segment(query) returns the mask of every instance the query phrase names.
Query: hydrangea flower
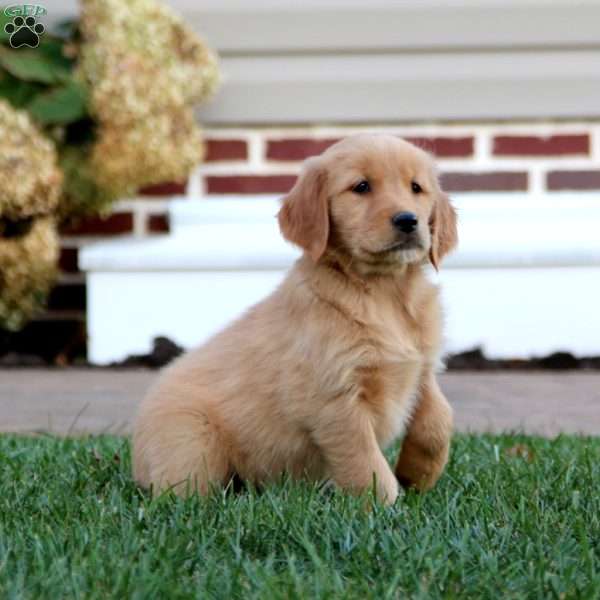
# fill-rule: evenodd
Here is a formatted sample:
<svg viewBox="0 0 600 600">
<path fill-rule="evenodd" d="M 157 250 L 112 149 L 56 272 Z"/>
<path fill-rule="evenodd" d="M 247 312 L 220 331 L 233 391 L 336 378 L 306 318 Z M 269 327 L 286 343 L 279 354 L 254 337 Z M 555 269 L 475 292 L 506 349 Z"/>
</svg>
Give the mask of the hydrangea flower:
<svg viewBox="0 0 600 600">
<path fill-rule="evenodd" d="M 4 101 L 0 102 L 0 329 L 16 330 L 23 326 L 43 305 L 56 276 L 59 245 L 55 222 L 52 215 L 56 209 L 61 191 L 62 175 L 57 165 L 55 146 L 37 130 L 26 112 L 16 110 Z"/>
</svg>

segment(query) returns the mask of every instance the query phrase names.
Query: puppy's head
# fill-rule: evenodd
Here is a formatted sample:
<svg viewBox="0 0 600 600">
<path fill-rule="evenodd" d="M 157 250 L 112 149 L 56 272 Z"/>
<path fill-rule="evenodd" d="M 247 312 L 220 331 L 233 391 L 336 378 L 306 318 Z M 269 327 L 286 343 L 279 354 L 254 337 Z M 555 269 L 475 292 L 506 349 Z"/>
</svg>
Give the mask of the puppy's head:
<svg viewBox="0 0 600 600">
<path fill-rule="evenodd" d="M 335 144 L 320 156 L 307 160 L 294 187 L 285 198 L 278 216 L 281 230 L 285 238 L 304 249 L 316 263 L 329 249 L 350 255 L 352 262 L 367 272 L 384 272 L 402 264 L 422 262 L 428 258 L 437 270 L 441 259 L 457 244 L 456 214 L 447 197 L 440 188 L 435 166 L 429 154 L 413 145 L 394 136 L 365 134 L 349 137 Z"/>
</svg>

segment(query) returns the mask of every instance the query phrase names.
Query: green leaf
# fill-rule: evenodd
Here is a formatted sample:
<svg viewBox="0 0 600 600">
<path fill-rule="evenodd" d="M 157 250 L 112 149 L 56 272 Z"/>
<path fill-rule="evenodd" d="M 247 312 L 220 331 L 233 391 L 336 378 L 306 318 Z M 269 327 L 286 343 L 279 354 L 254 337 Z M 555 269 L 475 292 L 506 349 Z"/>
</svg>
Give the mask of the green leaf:
<svg viewBox="0 0 600 600">
<path fill-rule="evenodd" d="M 48 35 L 44 35 L 36 51 L 43 55 L 43 59 L 48 63 L 52 63 L 52 68 L 58 71 L 59 75 L 64 72 L 71 71 L 75 62 L 74 59 L 66 57 L 63 53 L 64 42 L 58 38 Z"/>
<path fill-rule="evenodd" d="M 10 36 L 3 30 L 6 24 L 12 21 L 13 17 L 10 17 L 4 14 L 4 7 L 0 5 L 0 43 L 7 43 Z"/>
<path fill-rule="evenodd" d="M 67 124 L 78 120 L 87 116 L 86 95 L 84 88 L 73 80 L 71 80 L 65 84 L 39 95 L 26 107 L 34 118 L 44 125 L 51 124 Z"/>
<path fill-rule="evenodd" d="M 70 73 L 69 69 L 53 60 L 46 55 L 33 49 L 29 50 L 15 49 L 0 47 L 0 65 L 10 73 L 20 79 L 28 81 L 36 81 L 42 83 L 50 84 L 59 82 L 69 77 Z"/>
<path fill-rule="evenodd" d="M 43 89 L 39 84 L 20 80 L 5 72 L 0 72 L 0 97 L 6 100 L 13 106 L 17 108 L 22 108 L 29 104 L 38 93 Z"/>
<path fill-rule="evenodd" d="M 50 31 L 52 35 L 66 41 L 72 40 L 77 36 L 79 24 L 78 20 L 74 19 L 67 19 L 59 22 L 53 25 Z"/>
</svg>

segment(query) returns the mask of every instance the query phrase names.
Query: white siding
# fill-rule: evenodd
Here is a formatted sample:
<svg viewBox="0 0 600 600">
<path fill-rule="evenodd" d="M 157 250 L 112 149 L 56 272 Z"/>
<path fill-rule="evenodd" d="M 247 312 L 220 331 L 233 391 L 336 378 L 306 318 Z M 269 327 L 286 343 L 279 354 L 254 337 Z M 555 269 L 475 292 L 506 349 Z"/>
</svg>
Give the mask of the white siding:
<svg viewBox="0 0 600 600">
<path fill-rule="evenodd" d="M 554 118 L 592 118 L 600 116 L 600 1 L 564 0 L 445 0 L 395 0 L 369 2 L 353 0 L 173 0 L 169 1 L 221 54 L 225 83 L 213 102 L 199 111 L 201 121 L 214 124 L 301 123 L 363 123 L 421 121 L 504 120 Z M 50 16 L 72 11 L 75 3 L 62 0 L 48 6 Z"/>
</svg>

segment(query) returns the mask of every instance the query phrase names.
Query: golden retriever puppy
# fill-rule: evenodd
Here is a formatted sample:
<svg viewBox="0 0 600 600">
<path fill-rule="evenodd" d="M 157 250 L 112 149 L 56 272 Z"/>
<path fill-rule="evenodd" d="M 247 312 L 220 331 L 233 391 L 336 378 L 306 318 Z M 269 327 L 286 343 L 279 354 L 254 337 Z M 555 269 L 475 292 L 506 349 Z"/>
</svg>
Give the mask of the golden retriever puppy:
<svg viewBox="0 0 600 600">
<path fill-rule="evenodd" d="M 434 378 L 441 342 L 441 317 L 437 288 L 424 276 L 423 267 L 429 260 L 435 267 L 457 241 L 455 213 L 441 187 L 430 155 L 407 142 L 389 135 L 358 135 L 341 140 L 318 157 L 307 160 L 293 190 L 284 199 L 278 218 L 282 235 L 305 251 L 277 290 L 204 345 L 184 355 L 167 368 L 140 407 L 133 438 L 134 477 L 142 486 L 152 486 L 155 491 L 172 488 L 181 495 L 195 490 L 204 495 L 214 484 L 225 485 L 234 475 L 257 484 L 279 477 L 283 472 L 312 479 L 330 479 L 343 488 L 358 493 L 374 485 L 379 499 L 388 504 L 396 500 L 399 482 L 424 491 L 435 484 L 446 464 L 452 427 L 452 411 Z M 394 473 L 381 451 L 402 433 L 405 440 Z"/>
</svg>

